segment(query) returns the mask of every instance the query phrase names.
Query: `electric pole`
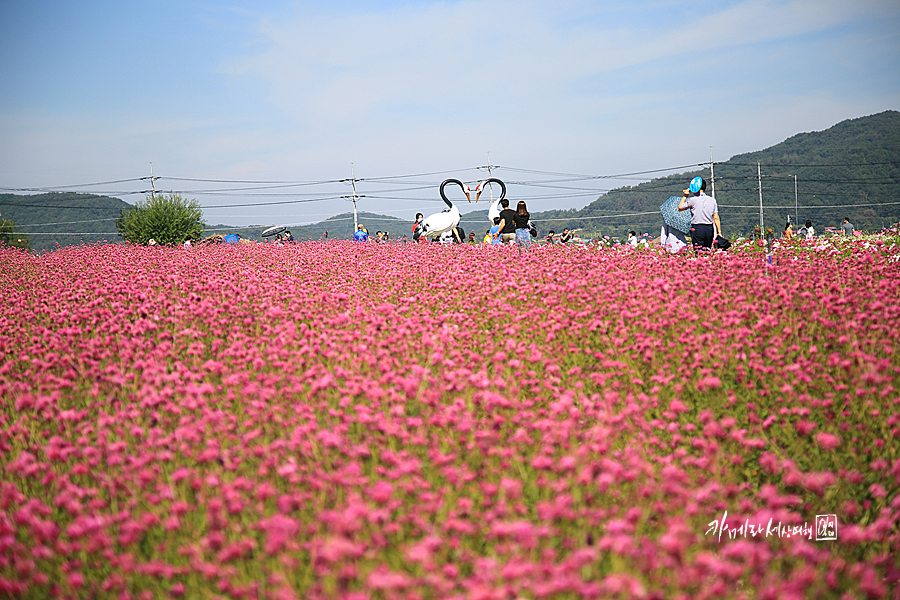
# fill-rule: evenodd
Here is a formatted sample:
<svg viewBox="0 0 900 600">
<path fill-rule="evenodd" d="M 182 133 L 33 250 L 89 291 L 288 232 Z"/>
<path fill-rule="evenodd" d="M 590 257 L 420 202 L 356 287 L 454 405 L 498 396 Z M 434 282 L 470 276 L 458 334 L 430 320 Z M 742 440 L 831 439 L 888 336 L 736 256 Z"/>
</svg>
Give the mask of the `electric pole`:
<svg viewBox="0 0 900 600">
<path fill-rule="evenodd" d="M 490 159 L 490 154 L 488 151 L 488 163 L 486 166 L 478 167 L 478 169 L 487 169 L 490 179 L 492 176 L 492 172 L 493 166 Z M 489 183 L 490 204 L 493 205 L 492 184 L 493 183 Z"/>
<path fill-rule="evenodd" d="M 715 199 L 716 196 L 715 191 L 714 166 L 712 154 L 712 146 L 710 146 L 710 175 L 712 195 Z"/>
<path fill-rule="evenodd" d="M 160 178 L 154 176 L 153 173 L 152 162 L 150 162 L 150 177 L 141 177 L 140 180 L 149 180 L 151 184 L 151 199 L 155 198 L 155 180 Z M 145 191 L 141 193 L 147 193 Z"/>
<path fill-rule="evenodd" d="M 354 233 L 358 228 L 357 205 L 357 195 L 355 185 L 356 180 L 355 177 L 355 172 L 354 167 L 352 162 L 351 165 L 351 181 L 353 193 L 353 204 L 354 226 Z"/>
<path fill-rule="evenodd" d="M 365 197 L 364 195 L 358 195 L 356 191 L 355 184 L 357 180 L 355 177 L 355 172 L 353 164 L 351 162 L 351 177 L 349 180 L 352 186 L 352 196 L 341 196 L 341 198 L 352 199 L 353 205 L 353 213 L 354 225 L 353 232 L 355 233 L 358 229 L 357 199 Z M 344 179 L 340 182 L 347 182 L 347 179 Z"/>
<path fill-rule="evenodd" d="M 758 163 L 758 182 L 760 209 L 760 227 L 761 235 L 764 235 L 764 226 L 763 203 L 763 199 L 761 181 L 761 169 L 759 161 Z"/>
</svg>

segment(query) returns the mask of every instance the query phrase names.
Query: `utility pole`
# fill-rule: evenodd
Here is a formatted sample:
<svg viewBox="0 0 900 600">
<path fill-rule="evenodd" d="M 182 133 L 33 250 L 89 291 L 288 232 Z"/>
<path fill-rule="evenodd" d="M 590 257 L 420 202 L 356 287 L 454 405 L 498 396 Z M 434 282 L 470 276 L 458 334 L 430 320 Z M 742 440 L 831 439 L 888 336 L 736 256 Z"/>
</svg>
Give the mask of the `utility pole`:
<svg viewBox="0 0 900 600">
<path fill-rule="evenodd" d="M 764 235 L 764 226 L 763 203 L 763 199 L 761 183 L 761 169 L 759 161 L 758 163 L 758 182 L 760 209 L 760 227 L 761 235 Z"/>
<path fill-rule="evenodd" d="M 798 202 L 797 181 L 797 177 L 798 176 L 794 175 L 795 200 L 795 220 L 799 225 L 799 215 Z"/>
<path fill-rule="evenodd" d="M 356 191 L 355 184 L 357 180 L 355 177 L 355 173 L 353 164 L 351 161 L 351 177 L 349 180 L 352 186 L 352 196 L 341 196 L 341 198 L 348 199 L 352 199 L 353 204 L 354 234 L 358 229 L 357 199 L 365 197 L 364 195 L 358 195 Z M 347 182 L 347 179 L 342 179 L 341 182 Z"/>
<path fill-rule="evenodd" d="M 358 228 L 357 205 L 357 195 L 355 185 L 356 180 L 355 177 L 355 172 L 354 167 L 352 162 L 351 165 L 351 181 L 353 193 L 353 204 L 354 226 L 354 234 Z"/>
<path fill-rule="evenodd" d="M 141 180 L 149 180 L 151 184 L 151 199 L 155 198 L 155 180 L 160 178 L 154 176 L 153 173 L 152 162 L 150 162 L 150 177 L 140 177 Z M 146 193 L 145 191 L 141 193 Z"/>
<path fill-rule="evenodd" d="M 487 169 L 490 179 L 492 176 L 492 172 L 493 166 L 490 159 L 490 154 L 488 151 L 488 163 L 486 166 L 478 167 L 480 169 Z M 489 183 L 490 205 L 493 205 L 492 184 L 493 183 Z"/>
<path fill-rule="evenodd" d="M 715 189 L 714 168 L 713 167 L 712 146 L 710 146 L 710 176 L 712 192 L 712 196 L 716 198 Z"/>
<path fill-rule="evenodd" d="M 768 235 L 764 228 L 763 205 L 761 178 L 761 169 L 759 161 L 758 164 L 758 181 L 760 205 L 760 222 L 761 236 L 765 241 L 765 273 L 768 277 L 768 267 L 771 263 L 772 243 L 773 241 L 772 237 Z"/>
</svg>

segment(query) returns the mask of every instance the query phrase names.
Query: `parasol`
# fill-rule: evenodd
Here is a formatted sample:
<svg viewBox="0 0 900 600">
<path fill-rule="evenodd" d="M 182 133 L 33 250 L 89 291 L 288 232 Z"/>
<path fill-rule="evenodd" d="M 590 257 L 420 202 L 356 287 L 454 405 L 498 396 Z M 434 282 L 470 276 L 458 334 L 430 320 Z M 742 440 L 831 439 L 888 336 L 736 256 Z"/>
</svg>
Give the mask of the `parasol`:
<svg viewBox="0 0 900 600">
<path fill-rule="evenodd" d="M 664 222 L 669 226 L 686 234 L 690 232 L 691 228 L 691 211 L 678 211 L 678 206 L 681 201 L 681 197 L 676 196 L 672 196 L 665 201 L 660 207 Z"/>
<path fill-rule="evenodd" d="M 263 237 L 269 237 L 281 233 L 286 230 L 286 226 L 272 226 L 262 232 L 261 235 Z"/>
</svg>

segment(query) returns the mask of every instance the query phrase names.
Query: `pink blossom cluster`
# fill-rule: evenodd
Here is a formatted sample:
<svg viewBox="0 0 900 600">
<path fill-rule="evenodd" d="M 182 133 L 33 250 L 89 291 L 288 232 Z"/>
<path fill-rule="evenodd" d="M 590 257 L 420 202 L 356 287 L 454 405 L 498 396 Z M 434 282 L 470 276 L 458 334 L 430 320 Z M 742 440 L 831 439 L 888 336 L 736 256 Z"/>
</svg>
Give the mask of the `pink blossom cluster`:
<svg viewBox="0 0 900 600">
<path fill-rule="evenodd" d="M 857 246 L 839 255 L 783 247 L 768 270 L 755 253 L 738 251 L 706 258 L 562 246 L 511 248 L 335 242 L 177 249 L 111 245 L 73 247 L 38 256 L 0 249 L 0 597 L 27 598 L 597 598 L 880 598 L 895 592 L 900 578 L 900 364 L 895 341 L 900 308 L 900 273 L 894 248 Z M 758 534 L 815 528 L 816 515 L 836 515 L 837 540 Z M 733 534 L 710 535 L 710 524 L 726 514 Z"/>
</svg>

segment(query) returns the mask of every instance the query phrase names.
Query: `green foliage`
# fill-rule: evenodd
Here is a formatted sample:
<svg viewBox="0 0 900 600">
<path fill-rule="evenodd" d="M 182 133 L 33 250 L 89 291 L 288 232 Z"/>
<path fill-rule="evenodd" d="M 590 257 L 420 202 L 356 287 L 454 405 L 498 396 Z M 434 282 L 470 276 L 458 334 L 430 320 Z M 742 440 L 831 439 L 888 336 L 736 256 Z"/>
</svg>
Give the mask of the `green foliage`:
<svg viewBox="0 0 900 600">
<path fill-rule="evenodd" d="M 123 210 L 120 217 L 115 223 L 120 234 L 129 242 L 139 244 L 147 244 L 151 239 L 162 245 L 176 245 L 182 243 L 187 239 L 199 239 L 206 224 L 203 220 L 201 208 L 197 200 L 187 200 L 176 194 L 154 196 L 137 203 L 133 209 Z"/>
<path fill-rule="evenodd" d="M 29 239 L 27 235 L 19 231 L 14 223 L 11 219 L 0 218 L 0 246 L 8 246 L 25 249 L 29 249 Z"/>
</svg>

